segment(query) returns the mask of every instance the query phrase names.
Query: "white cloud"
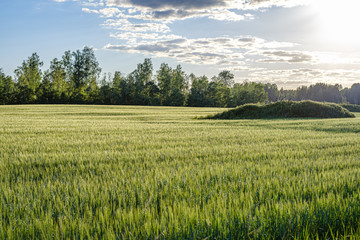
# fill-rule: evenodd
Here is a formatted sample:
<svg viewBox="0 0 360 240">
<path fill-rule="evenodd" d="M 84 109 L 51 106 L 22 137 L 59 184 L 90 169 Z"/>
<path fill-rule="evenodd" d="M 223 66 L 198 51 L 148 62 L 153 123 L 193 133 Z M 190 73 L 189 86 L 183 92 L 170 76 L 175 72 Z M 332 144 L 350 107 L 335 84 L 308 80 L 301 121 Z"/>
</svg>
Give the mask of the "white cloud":
<svg viewBox="0 0 360 240">
<path fill-rule="evenodd" d="M 119 36 L 115 35 L 112 37 L 119 37 L 124 40 L 128 40 L 127 44 L 115 45 L 109 44 L 104 47 L 105 49 L 112 50 L 124 51 L 132 53 L 144 53 L 149 54 L 154 57 L 166 57 L 175 59 L 181 62 L 196 64 L 236 65 L 245 64 L 245 55 L 247 58 L 262 57 L 265 55 L 259 49 L 266 49 L 267 42 L 263 39 L 247 36 L 243 36 L 234 38 L 228 37 L 190 39 L 174 35 L 154 35 L 152 34 L 140 36 L 144 38 L 140 42 L 133 39 L 138 35 L 126 34 L 119 34 Z M 288 46 L 288 43 L 278 43 L 277 46 Z M 258 51 L 257 55 L 253 54 Z M 293 58 L 297 60 L 296 56 Z"/>
<path fill-rule="evenodd" d="M 290 42 L 270 41 L 252 36 L 203 38 L 191 39 L 173 33 L 171 27 L 173 22 L 194 18 L 206 18 L 219 21 L 241 21 L 254 19 L 255 10 L 265 10 L 273 6 L 284 7 L 291 7 L 310 3 L 310 0 L 177 0 L 85 0 L 79 1 L 83 5 L 82 12 L 97 14 L 104 19 L 102 26 L 112 30 L 110 36 L 117 44 L 107 44 L 103 49 L 146 54 L 152 57 L 171 58 L 183 63 L 198 64 L 208 64 L 218 69 L 227 69 L 242 75 L 242 79 L 248 79 L 254 81 L 275 83 L 281 86 L 296 87 L 303 84 L 307 85 L 317 82 L 338 83 L 342 81 L 352 83 L 360 80 L 360 72 L 355 70 L 360 68 L 360 59 L 356 57 L 342 56 L 338 53 L 316 52 L 296 50 L 299 44 Z M 53 0 L 59 2 L 64 2 L 68 0 Z M 355 69 L 349 69 L 350 64 Z"/>
<path fill-rule="evenodd" d="M 88 7 L 101 7 L 105 6 L 105 4 L 103 0 L 102 0 L 98 2 L 94 0 L 90 0 L 88 1 L 82 2 L 82 5 Z"/>
<path fill-rule="evenodd" d="M 104 22 L 103 26 L 104 26 L 120 31 L 137 33 L 138 32 L 157 32 L 166 33 L 170 31 L 170 29 L 166 24 L 158 23 L 136 23 L 138 24 L 132 23 L 126 19 L 119 19 L 115 20 L 113 19 L 109 19 Z"/>
<path fill-rule="evenodd" d="M 345 87 L 357 82 L 360 77 L 360 71 L 354 70 L 334 69 L 330 70 L 318 68 L 297 68 L 295 69 L 285 69 L 277 70 L 265 69 L 261 69 L 253 71 L 249 71 L 246 77 L 252 81 L 267 83 L 275 83 L 280 87 L 284 87 L 289 89 L 293 89 L 298 87 L 302 85 L 307 85 L 314 84 L 320 82 L 325 82 L 329 84 L 341 84 Z"/>
<path fill-rule="evenodd" d="M 100 9 L 99 12 L 103 17 L 111 18 L 116 16 L 121 13 L 123 12 L 121 11 L 117 8 L 102 8 L 104 9 Z"/>
<path fill-rule="evenodd" d="M 95 13 L 96 14 L 100 12 L 97 10 L 86 8 L 82 8 L 82 11 L 88 13 Z"/>
<path fill-rule="evenodd" d="M 277 63 L 281 62 L 296 63 L 309 63 L 313 62 L 313 57 L 311 54 L 303 52 L 297 51 L 287 51 L 282 50 L 278 51 L 265 51 L 261 53 L 268 58 L 262 59 L 261 62 L 265 62 L 272 63 L 270 62 Z"/>
</svg>

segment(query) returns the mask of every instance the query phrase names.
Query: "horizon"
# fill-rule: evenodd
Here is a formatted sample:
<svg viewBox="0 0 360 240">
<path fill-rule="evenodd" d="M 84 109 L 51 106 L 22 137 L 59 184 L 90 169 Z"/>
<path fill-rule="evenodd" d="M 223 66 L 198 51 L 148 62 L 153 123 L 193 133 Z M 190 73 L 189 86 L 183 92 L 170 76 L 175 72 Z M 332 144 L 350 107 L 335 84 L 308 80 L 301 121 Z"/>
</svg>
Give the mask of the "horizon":
<svg viewBox="0 0 360 240">
<path fill-rule="evenodd" d="M 174 68 L 179 63 L 187 74 L 193 73 L 198 76 L 205 75 L 210 78 L 223 70 L 229 70 L 234 73 L 236 82 L 250 81 L 265 83 L 273 83 L 285 89 L 295 89 L 300 86 L 318 83 L 337 84 L 348 87 L 360 81 L 360 47 L 357 43 L 360 39 L 355 27 L 356 20 L 360 20 L 356 13 L 360 4 L 354 0 L 347 0 L 340 2 L 319 0 L 314 3 L 307 0 L 278 1 L 272 0 L 254 1 L 232 0 L 192 1 L 175 1 L 155 0 L 150 2 L 143 0 L 44 0 L 36 1 L 15 0 L 0 2 L 1 24 L 5 36 L 0 41 L 2 47 L 0 61 L 0 66 L 6 74 L 12 76 L 15 69 L 35 51 L 44 63 L 43 69 L 47 69 L 51 60 L 62 56 L 65 51 L 81 49 L 85 46 L 93 47 L 103 73 L 113 73 L 117 71 L 127 74 L 134 70 L 145 58 L 152 58 L 155 72 L 164 61 Z"/>
</svg>

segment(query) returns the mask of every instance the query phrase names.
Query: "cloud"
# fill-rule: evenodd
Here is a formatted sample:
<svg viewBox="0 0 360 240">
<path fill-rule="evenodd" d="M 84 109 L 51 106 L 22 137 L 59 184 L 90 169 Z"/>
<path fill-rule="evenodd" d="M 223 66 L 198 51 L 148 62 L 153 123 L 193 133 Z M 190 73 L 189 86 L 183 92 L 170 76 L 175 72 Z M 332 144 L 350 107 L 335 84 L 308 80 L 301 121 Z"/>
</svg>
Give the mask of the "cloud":
<svg viewBox="0 0 360 240">
<path fill-rule="evenodd" d="M 247 0 L 245 1 L 240 1 L 244 4 L 242 4 L 243 8 L 248 9 L 252 9 L 267 8 L 275 6 L 284 7 L 292 7 L 302 5 L 307 5 L 311 3 L 311 0 Z"/>
<path fill-rule="evenodd" d="M 194 39 L 190 39 L 170 34 L 168 39 L 166 35 L 157 35 L 143 36 L 149 38 L 138 42 L 133 40 L 134 36 L 122 35 L 116 36 L 126 40 L 127 37 L 131 40 L 124 44 L 116 45 L 110 44 L 106 45 L 103 49 L 123 51 L 133 53 L 142 53 L 150 55 L 153 57 L 165 57 L 172 58 L 184 63 L 199 64 L 232 65 L 236 65 L 245 64 L 246 58 L 262 57 L 260 49 L 266 49 L 268 43 L 263 39 L 249 36 L 231 37 L 206 38 Z M 277 43 L 278 46 L 283 46 L 287 47 L 290 43 Z M 254 52 L 258 52 L 259 55 L 255 55 Z M 157 38 L 165 39 L 159 41 Z M 156 38 L 155 40 L 150 39 L 152 38 Z"/>
<path fill-rule="evenodd" d="M 109 11 L 109 9 L 118 9 L 124 12 L 123 14 L 117 16 L 123 18 L 129 18 L 145 20 L 158 21 L 162 20 L 173 21 L 201 17 L 207 17 L 211 19 L 222 21 L 240 21 L 248 19 L 253 19 L 253 15 L 249 13 L 243 15 L 236 12 L 239 10 L 245 10 L 268 7 L 275 5 L 282 5 L 289 4 L 290 1 L 283 0 L 281 1 L 272 0 L 264 1 L 232 0 L 162 0 L 120 0 L 92 1 L 89 0 L 82 3 L 86 6 L 103 7 L 103 10 L 97 9 L 100 13 L 109 17 L 114 17 L 115 13 L 111 15 L 106 15 L 101 11 Z"/>
<path fill-rule="evenodd" d="M 98 6 L 93 8 L 84 7 L 82 10 L 87 13 L 96 14 L 105 19 L 102 26 L 113 30 L 110 36 L 124 42 L 125 43 L 111 46 L 120 46 L 116 49 L 124 51 L 156 53 L 158 55 L 163 55 L 159 49 L 163 51 L 169 48 L 164 47 L 164 41 L 182 37 L 171 33 L 170 24 L 176 21 L 192 18 L 206 18 L 218 21 L 240 21 L 254 19 L 253 15 L 249 13 L 245 13 L 241 14 L 238 10 L 245 9 L 250 6 L 260 5 L 259 1 L 231 0 L 124 0 L 86 0 L 83 4 Z M 229 62 L 227 60 L 221 61 L 219 59 L 222 55 L 217 53 L 221 47 L 228 54 L 232 52 L 237 53 L 236 48 L 244 49 L 249 48 L 248 51 L 254 51 L 255 47 L 253 45 L 261 45 L 262 48 L 275 49 L 282 47 L 290 47 L 295 44 L 290 43 L 286 43 L 270 42 L 266 42 L 259 39 L 250 38 L 224 39 L 216 38 L 208 41 L 208 47 L 215 50 L 215 54 L 211 60 L 209 55 L 202 52 L 196 52 L 198 57 L 199 62 L 214 62 L 214 59 L 219 62 Z M 173 53 L 175 58 L 180 58 L 186 62 L 195 62 L 191 56 L 186 53 L 182 55 Z M 189 44 L 194 44 L 201 45 L 201 41 L 207 41 L 207 39 L 199 39 L 195 40 L 188 40 Z M 261 3 L 276 4 L 284 1 L 270 0 L 268 1 L 261 1 Z M 186 52 L 191 48 L 186 48 Z M 122 46 L 125 44 L 127 47 Z"/>
<path fill-rule="evenodd" d="M 280 6 L 289 7 L 299 5 L 307 4 L 311 1 L 307 0 L 243 0 L 181 0 L 183 1 L 175 0 L 107 0 L 107 4 L 110 6 L 125 7 L 135 7 L 144 9 L 157 10 L 170 10 L 172 9 L 189 10 L 220 9 L 220 8 L 227 9 L 238 9 L 242 10 L 246 9 L 267 8 L 273 6 Z"/>
<path fill-rule="evenodd" d="M 82 11 L 88 13 L 95 13 L 96 14 L 100 12 L 97 10 L 95 10 L 87 8 L 82 8 Z"/>
<path fill-rule="evenodd" d="M 180 0 L 182 1 L 176 0 L 107 0 L 107 4 L 113 6 L 124 7 L 133 6 L 145 8 L 161 10 L 168 9 L 173 9 L 173 8 L 186 10 L 193 9 L 206 9 L 216 7 L 224 7 L 229 5 L 233 1 L 225 0 Z"/>
<path fill-rule="evenodd" d="M 196 38 L 192 39 L 179 35 L 171 30 L 174 23 L 188 19 L 200 18 L 223 22 L 249 21 L 255 18 L 257 13 L 272 7 L 290 7 L 308 4 L 315 1 L 307 0 L 52 0 L 57 2 L 78 1 L 82 6 L 82 11 L 91 14 L 96 14 L 103 19 L 102 27 L 110 29 L 111 43 L 107 44 L 103 49 L 123 52 L 144 54 L 154 58 L 170 58 L 182 63 L 186 63 L 198 65 L 205 64 L 210 65 L 215 69 L 225 69 L 233 71 L 238 75 L 237 80 L 247 79 L 252 81 L 273 83 L 290 88 L 320 82 L 336 83 L 343 82 L 353 83 L 359 81 L 360 77 L 360 60 L 355 53 L 352 57 L 332 52 L 301 51 L 296 48 L 299 44 L 290 42 L 270 41 L 252 36 L 225 36 L 209 38 Z"/>
<path fill-rule="evenodd" d="M 298 63 L 309 63 L 313 61 L 313 57 L 309 54 L 303 52 L 295 51 L 285 51 L 281 50 L 283 51 L 267 51 L 263 52 L 263 55 L 269 57 L 268 59 L 264 59 L 260 61 L 267 62 L 279 62 Z"/>
<path fill-rule="evenodd" d="M 123 12 L 121 11 L 117 8 L 104 8 L 97 11 L 104 17 L 111 18 L 117 16 Z"/>
<path fill-rule="evenodd" d="M 117 19 L 119 20 L 107 19 L 103 25 L 104 26 L 106 26 L 116 30 L 127 32 L 157 32 L 166 33 L 170 31 L 170 29 L 166 24 L 158 23 L 132 23 L 126 19 Z"/>
<path fill-rule="evenodd" d="M 262 69 L 247 72 L 249 73 L 246 77 L 246 79 L 250 79 L 252 81 L 267 83 L 275 83 L 280 87 L 284 87 L 289 89 L 293 89 L 298 87 L 302 85 L 307 85 L 314 84 L 320 82 L 325 82 L 330 84 L 347 83 L 343 86 L 349 86 L 352 84 L 357 82 L 360 77 L 360 71 L 354 70 L 334 69 L 330 70 L 318 68 L 301 68 L 297 69 L 282 69 L 280 70 Z"/>
<path fill-rule="evenodd" d="M 83 6 L 90 7 L 101 7 L 105 6 L 105 4 L 104 0 L 98 1 L 98 2 L 94 0 L 90 0 L 88 1 L 84 1 L 81 3 Z"/>
</svg>

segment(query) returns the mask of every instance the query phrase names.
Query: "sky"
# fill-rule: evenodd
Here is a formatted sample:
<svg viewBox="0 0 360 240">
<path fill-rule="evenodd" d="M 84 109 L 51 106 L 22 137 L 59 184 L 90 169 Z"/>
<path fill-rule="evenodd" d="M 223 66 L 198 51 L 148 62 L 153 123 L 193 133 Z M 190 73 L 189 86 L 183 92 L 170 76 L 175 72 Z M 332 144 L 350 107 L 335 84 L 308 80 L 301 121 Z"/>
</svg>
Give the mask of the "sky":
<svg viewBox="0 0 360 240">
<path fill-rule="evenodd" d="M 156 72 L 163 61 L 173 67 L 180 63 L 186 73 L 193 73 L 198 76 L 206 75 L 210 78 L 223 70 L 229 70 L 234 73 L 236 82 L 251 81 L 266 83 L 273 83 L 288 89 L 320 82 L 331 84 L 339 83 L 344 87 L 360 82 L 360 30 L 357 25 L 360 21 L 360 1 L 356 0 L 174 0 L 0 0 L 0 66 L 6 74 L 12 76 L 15 69 L 35 51 L 44 63 L 44 70 L 49 67 L 50 60 L 61 57 L 65 51 L 81 49 L 85 46 L 93 47 L 97 58 L 104 73 L 113 73 L 117 71 L 127 74 L 131 72 L 146 58 L 151 58 Z"/>
</svg>

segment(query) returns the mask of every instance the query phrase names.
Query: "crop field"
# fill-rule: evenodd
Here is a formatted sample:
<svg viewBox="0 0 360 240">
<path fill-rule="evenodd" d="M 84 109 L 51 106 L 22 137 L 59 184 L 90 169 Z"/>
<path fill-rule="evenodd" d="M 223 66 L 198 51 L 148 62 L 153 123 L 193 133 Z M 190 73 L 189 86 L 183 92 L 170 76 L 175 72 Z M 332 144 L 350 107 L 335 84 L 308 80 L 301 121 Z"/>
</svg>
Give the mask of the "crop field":
<svg viewBox="0 0 360 240">
<path fill-rule="evenodd" d="M 360 114 L 350 119 L 289 119 L 267 120 L 201 120 L 194 117 L 218 113 L 224 110 L 215 108 L 189 108 L 113 106 L 23 105 L 19 106 L 0 106 L 0 239 L 245 239 L 358 239 L 360 235 Z"/>
</svg>

